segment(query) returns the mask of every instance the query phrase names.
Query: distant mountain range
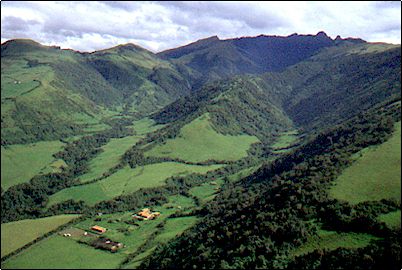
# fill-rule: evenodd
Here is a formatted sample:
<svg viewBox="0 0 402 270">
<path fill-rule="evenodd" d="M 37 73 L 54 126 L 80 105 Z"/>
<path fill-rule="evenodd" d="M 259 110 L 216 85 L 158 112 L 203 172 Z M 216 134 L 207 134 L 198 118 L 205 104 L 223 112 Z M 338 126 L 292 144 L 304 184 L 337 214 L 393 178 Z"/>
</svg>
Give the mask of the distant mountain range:
<svg viewBox="0 0 402 270">
<path fill-rule="evenodd" d="M 2 69 L 2 124 L 2 144 L 34 141 L 44 139 L 53 139 L 80 133 L 84 130 L 107 124 L 101 121 L 110 111 L 118 111 L 125 115 L 142 117 L 154 112 L 157 120 L 161 122 L 182 117 L 180 113 L 167 117 L 166 112 L 170 110 L 179 112 L 184 110 L 171 107 L 191 99 L 202 100 L 204 105 L 223 91 L 217 81 L 230 78 L 236 75 L 256 75 L 250 83 L 248 78 L 240 79 L 249 86 L 260 90 L 254 93 L 231 87 L 235 92 L 228 94 L 238 96 L 231 99 L 215 100 L 226 119 L 240 95 L 255 95 L 241 98 L 257 100 L 265 105 L 254 108 L 261 111 L 256 114 L 272 120 L 272 124 L 278 123 L 285 128 L 293 121 L 298 124 L 312 125 L 315 118 L 328 117 L 334 111 L 340 111 L 347 115 L 350 110 L 357 111 L 354 100 L 362 102 L 361 106 L 365 108 L 375 101 L 399 94 L 395 91 L 399 84 L 397 59 L 400 55 L 400 47 L 386 44 L 371 44 L 359 39 L 337 37 L 334 41 L 322 31 L 316 35 L 262 36 L 222 40 L 215 36 L 197 41 L 188 45 L 155 54 L 134 44 L 120 45 L 112 48 L 91 53 L 82 53 L 71 50 L 62 50 L 55 46 L 44 46 L 31 40 L 9 40 L 1 45 Z M 372 76 L 366 74 L 351 79 L 347 72 L 360 67 L 373 70 Z M 381 72 L 375 69 L 376 65 L 382 65 L 386 61 L 391 61 L 388 69 Z M 231 114 L 229 123 L 242 122 L 241 118 Z M 341 99 L 350 103 L 346 110 L 339 108 Z M 215 91 L 209 92 L 206 85 L 215 83 Z M 176 100 L 178 103 L 162 108 Z M 189 106 L 199 106 L 193 102 Z"/>
</svg>

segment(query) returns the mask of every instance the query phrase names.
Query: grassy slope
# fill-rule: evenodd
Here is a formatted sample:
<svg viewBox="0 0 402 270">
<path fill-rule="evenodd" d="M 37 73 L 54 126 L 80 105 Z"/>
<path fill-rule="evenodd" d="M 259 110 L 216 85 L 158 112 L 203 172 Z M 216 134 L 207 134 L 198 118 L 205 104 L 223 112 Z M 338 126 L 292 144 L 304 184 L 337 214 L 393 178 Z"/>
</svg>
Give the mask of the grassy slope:
<svg viewBox="0 0 402 270">
<path fill-rule="evenodd" d="M 324 250 L 322 249 L 334 250 L 340 247 L 349 248 L 358 248 L 363 247 L 368 245 L 371 240 L 376 240 L 377 238 L 369 234 L 357 233 L 350 232 L 348 233 L 340 233 L 333 231 L 329 231 L 321 230 L 318 232 L 318 236 L 312 237 L 305 243 L 299 247 L 290 254 L 293 256 L 299 256 L 311 252 L 315 250 Z"/>
<path fill-rule="evenodd" d="M 91 205 L 104 200 L 107 200 L 125 193 L 135 192 L 141 188 L 144 188 L 160 186 L 164 184 L 164 180 L 171 176 L 179 174 L 185 174 L 195 172 L 202 173 L 219 168 L 222 165 L 200 166 L 187 165 L 173 162 L 166 162 L 164 163 L 153 164 L 133 169 L 126 167 L 105 179 L 91 184 L 65 189 L 51 196 L 49 201 L 49 205 L 55 204 L 70 199 L 79 200 L 83 200 Z"/>
<path fill-rule="evenodd" d="M 276 153 L 284 153 L 288 151 L 289 150 L 288 147 L 290 147 L 297 142 L 299 138 L 298 138 L 297 134 L 299 133 L 295 130 L 292 131 L 284 132 L 279 135 L 277 139 L 271 147 L 273 148 L 273 152 Z"/>
<path fill-rule="evenodd" d="M 378 146 L 367 149 L 362 152 L 362 156 L 353 164 L 345 170 L 336 181 L 336 184 L 330 190 L 330 195 L 338 199 L 345 200 L 354 204 L 365 201 L 378 200 L 385 198 L 390 198 L 401 199 L 401 121 L 396 124 L 396 130 L 389 140 Z"/>
<path fill-rule="evenodd" d="M 107 268 L 112 269 L 117 268 L 120 262 L 124 258 L 119 254 L 113 254 L 109 252 L 95 249 L 86 245 L 78 243 L 71 239 L 65 238 L 59 235 L 55 235 L 36 244 L 19 254 L 2 263 L 2 268 L 7 269 L 44 269 L 42 268 L 51 269 L 100 269 Z"/>
<path fill-rule="evenodd" d="M 90 161 L 89 166 L 90 171 L 84 175 L 80 176 L 81 182 L 87 182 L 101 176 L 105 172 L 109 169 L 118 164 L 121 155 L 138 141 L 142 137 L 136 136 L 129 136 L 122 138 L 114 138 L 110 140 L 110 142 L 102 147 L 103 152 Z"/>
<path fill-rule="evenodd" d="M 56 141 L 48 141 L 46 142 L 39 142 L 31 144 L 21 145 L 13 145 L 5 147 L 1 146 L 1 185 L 3 189 L 7 189 L 11 186 L 21 183 L 27 182 L 34 176 L 39 173 L 55 160 L 52 156 L 52 154 L 62 150 L 63 143 Z"/>
<path fill-rule="evenodd" d="M 77 217 L 79 215 L 58 215 L 60 216 L 55 216 L 31 220 L 32 219 L 21 220 L 19 221 L 1 224 L 1 255 L 2 257 L 21 247 L 37 238 L 54 229 L 68 222 Z"/>
<path fill-rule="evenodd" d="M 172 140 L 168 140 L 166 144 L 160 146 L 156 146 L 146 153 L 147 156 L 153 156 L 179 158 L 184 160 L 193 162 L 204 161 L 211 159 L 218 160 L 236 160 L 241 158 L 247 156 L 247 151 L 252 143 L 258 142 L 257 138 L 253 136 L 243 135 L 234 136 L 219 134 L 212 128 L 208 114 L 204 114 L 182 128 L 178 137 Z"/>
<path fill-rule="evenodd" d="M 399 210 L 385 214 L 380 215 L 378 218 L 381 221 L 386 223 L 387 225 L 388 226 L 392 228 L 401 228 L 401 211 Z"/>
<path fill-rule="evenodd" d="M 66 133 L 71 132 L 68 127 L 73 124 L 80 125 L 84 128 L 98 125 L 97 129 L 101 128 L 99 122 L 103 113 L 102 106 L 97 106 L 85 96 L 78 94 L 76 89 L 64 83 L 69 83 L 67 77 L 61 80 L 60 73 L 54 65 L 70 64 L 85 69 L 79 62 L 77 55 L 69 52 L 52 50 L 44 51 L 39 50 L 34 46 L 30 51 L 16 55 L 2 55 L 1 74 L 1 95 L 3 108 L 1 113 L 2 121 L 2 139 L 13 143 L 28 140 L 40 140 L 44 138 L 35 133 L 38 130 L 47 132 L 51 129 L 55 129 L 45 136 L 53 138 L 60 137 L 60 133 Z M 91 78 L 93 71 L 86 74 L 85 78 L 75 79 L 83 84 L 89 84 L 100 78 Z M 84 76 L 78 70 L 75 75 Z M 41 64 L 29 64 L 34 61 Z"/>
</svg>

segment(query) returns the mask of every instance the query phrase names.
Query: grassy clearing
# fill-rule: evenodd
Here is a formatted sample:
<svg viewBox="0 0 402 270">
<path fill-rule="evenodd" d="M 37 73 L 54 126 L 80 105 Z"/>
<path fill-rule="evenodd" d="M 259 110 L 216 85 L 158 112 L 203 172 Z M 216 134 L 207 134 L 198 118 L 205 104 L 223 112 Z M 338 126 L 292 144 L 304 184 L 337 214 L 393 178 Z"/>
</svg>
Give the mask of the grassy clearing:
<svg viewBox="0 0 402 270">
<path fill-rule="evenodd" d="M 155 239 L 156 242 L 161 243 L 166 243 L 171 239 L 175 238 L 175 237 L 183 232 L 187 229 L 195 225 L 198 220 L 198 218 L 194 216 L 187 216 L 189 217 L 185 217 L 169 218 L 167 221 L 162 232 L 163 233 L 158 234 L 156 238 Z"/>
<path fill-rule="evenodd" d="M 80 215 L 58 215 L 60 216 L 55 216 L 37 219 L 31 219 L 21 220 L 13 222 L 1 224 L 1 257 L 2 257 L 10 253 L 41 236 L 48 232 L 53 230 L 79 216 Z"/>
<path fill-rule="evenodd" d="M 145 153 L 148 156 L 166 157 L 179 158 L 188 161 L 197 162 L 209 160 L 211 159 L 228 161 L 237 160 L 246 156 L 247 156 L 247 151 L 252 143 L 258 142 L 258 140 L 255 136 L 241 135 L 236 136 L 224 135 L 216 132 L 211 125 L 208 113 L 204 114 L 182 128 L 177 138 L 168 141 L 163 145 L 159 145 L 153 148 L 149 151 Z"/>
<path fill-rule="evenodd" d="M 341 247 L 346 248 L 358 248 L 367 246 L 372 240 L 377 240 L 377 238 L 369 234 L 348 232 L 350 233 L 339 233 L 334 231 L 330 231 L 320 230 L 317 236 L 312 237 L 305 243 L 296 249 L 292 253 L 291 251 L 291 256 L 298 256 L 306 254 L 315 250 L 323 250 L 325 249 L 330 250 L 334 250 Z"/>
<path fill-rule="evenodd" d="M 194 187 L 189 190 L 189 193 L 199 199 L 201 204 L 203 204 L 207 202 L 212 200 L 215 197 L 218 190 L 223 183 L 223 180 L 219 179 L 220 180 L 213 181 L 211 181 L 216 183 L 216 185 L 212 185 L 211 182 L 205 183 L 204 183 L 199 186 Z"/>
<path fill-rule="evenodd" d="M 51 68 L 43 65 L 26 69 L 26 61 L 19 60 L 21 61 L 15 61 L 11 64 L 4 68 L 3 63 L 2 62 L 1 83 L 1 98 L 14 98 L 25 94 L 35 89 L 40 85 L 39 80 L 47 79 L 51 76 L 52 72 Z"/>
<path fill-rule="evenodd" d="M 51 155 L 61 150 L 64 144 L 59 141 L 48 141 L 46 142 L 39 142 L 31 144 L 19 145 L 12 145 L 5 147 L 1 146 L 1 185 L 3 189 L 7 189 L 11 186 L 29 181 L 34 176 L 49 169 L 49 165 L 56 159 Z"/>
<path fill-rule="evenodd" d="M 100 177 L 104 173 L 114 166 L 118 164 L 120 157 L 132 146 L 142 137 L 136 136 L 127 136 L 129 137 L 111 139 L 110 142 L 102 147 L 103 152 L 98 155 L 92 160 L 90 161 L 89 166 L 89 172 L 79 177 L 82 182 L 87 182 L 96 178 Z"/>
<path fill-rule="evenodd" d="M 298 132 L 297 130 L 293 130 L 291 131 L 285 132 L 280 135 L 272 146 L 272 148 L 276 149 L 279 148 L 284 148 L 289 146 L 294 143 L 298 140 L 298 135 L 297 137 Z"/>
<path fill-rule="evenodd" d="M 98 250 L 75 241 L 58 235 L 55 235 L 37 243 L 21 253 L 7 260 L 1 265 L 3 269 L 87 269 L 112 269 L 117 268 L 119 264 L 124 258 L 121 254 L 113 254 L 107 251 Z"/>
<path fill-rule="evenodd" d="M 399 210 L 385 214 L 380 215 L 378 218 L 379 221 L 386 223 L 388 227 L 393 228 L 401 228 L 401 210 Z"/>
<path fill-rule="evenodd" d="M 129 127 L 132 127 L 134 129 L 137 135 L 143 135 L 147 133 L 152 132 L 166 125 L 157 125 L 154 120 L 153 120 L 149 118 L 143 118 L 143 119 L 136 121 L 134 121 L 132 126 Z"/>
<path fill-rule="evenodd" d="M 109 177 L 103 180 L 90 184 L 65 189 L 51 196 L 49 202 L 48 206 L 70 199 L 72 199 L 77 201 L 82 200 L 91 205 L 104 200 L 108 200 L 120 195 L 134 192 L 142 188 L 146 188 L 160 186 L 164 185 L 164 181 L 169 177 L 176 175 L 185 175 L 191 173 L 203 173 L 220 168 L 223 165 L 199 166 L 195 166 L 172 162 L 165 162 L 163 163 L 153 164 L 135 168 L 125 167 Z"/>
<path fill-rule="evenodd" d="M 359 153 L 360 157 L 338 177 L 334 185 L 330 190 L 330 195 L 338 199 L 347 201 L 353 204 L 365 201 L 374 201 L 386 198 L 393 198 L 399 200 L 401 199 L 401 121 L 396 124 L 396 130 L 389 140 L 378 146 L 372 147 L 365 149 Z"/>
</svg>

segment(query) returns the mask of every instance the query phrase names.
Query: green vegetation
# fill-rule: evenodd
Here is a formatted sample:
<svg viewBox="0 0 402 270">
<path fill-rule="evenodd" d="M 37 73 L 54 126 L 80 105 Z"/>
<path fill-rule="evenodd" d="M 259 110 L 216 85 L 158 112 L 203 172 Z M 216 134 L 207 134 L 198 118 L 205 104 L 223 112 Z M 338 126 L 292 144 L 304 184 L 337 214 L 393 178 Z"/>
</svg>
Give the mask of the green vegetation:
<svg viewBox="0 0 402 270">
<path fill-rule="evenodd" d="M 165 125 L 157 125 L 155 121 L 147 117 L 140 120 L 134 121 L 132 126 L 129 127 L 132 127 L 134 129 L 137 135 L 144 135 L 150 132 L 152 132 L 164 126 Z"/>
<path fill-rule="evenodd" d="M 135 144 L 141 137 L 137 136 L 130 136 L 122 138 L 113 138 L 105 145 L 101 147 L 103 151 L 93 159 L 89 162 L 89 172 L 79 177 L 82 183 L 87 182 L 102 176 L 102 174 L 106 172 L 111 168 L 118 164 L 120 160 L 121 155 L 127 150 Z"/>
<path fill-rule="evenodd" d="M 303 255 L 316 250 L 324 250 L 322 249 L 334 250 L 341 247 L 354 249 L 364 247 L 370 244 L 370 240 L 371 241 L 379 239 L 369 234 L 348 232 L 350 233 L 340 233 L 332 231 L 319 230 L 317 236 L 310 237 L 307 242 L 303 244 L 299 247 L 290 253 L 293 256 L 298 256 Z"/>
<path fill-rule="evenodd" d="M 298 131 L 296 130 L 292 130 L 294 131 L 289 131 L 281 133 L 272 146 L 274 154 L 275 153 L 283 153 L 287 151 L 289 149 L 286 149 L 290 147 L 294 144 L 299 141 L 298 135 L 297 137 Z"/>
<path fill-rule="evenodd" d="M 365 201 L 371 201 L 392 198 L 400 200 L 401 196 L 401 121 L 395 124 L 395 132 L 389 140 L 380 145 L 366 149 L 361 154 L 361 155 L 350 167 L 346 168 L 336 181 L 334 186 L 330 189 L 330 195 L 340 200 L 344 200 L 354 204 Z"/>
<path fill-rule="evenodd" d="M 215 131 L 211 125 L 210 121 L 209 114 L 205 114 L 194 120 L 182 128 L 179 135 L 175 139 L 167 140 L 166 144 L 156 146 L 144 154 L 148 156 L 179 158 L 187 161 L 196 162 L 200 162 L 209 160 L 232 161 L 247 156 L 247 151 L 252 143 L 258 142 L 257 138 L 253 136 L 243 135 L 233 136 L 220 134 Z"/>
<path fill-rule="evenodd" d="M 51 196 L 50 197 L 48 206 L 71 199 L 78 201 L 81 200 L 85 201 L 88 205 L 93 205 L 98 202 L 111 199 L 117 196 L 134 192 L 142 188 L 156 187 L 164 184 L 167 178 L 176 175 L 184 175 L 195 172 L 204 173 L 221 167 L 221 165 L 201 166 L 188 165 L 174 162 L 165 162 L 163 163 L 158 163 L 132 169 L 128 166 L 118 171 L 105 179 L 90 184 L 72 187 L 61 191 Z"/>
<path fill-rule="evenodd" d="M 112 269 L 118 267 L 119 263 L 123 260 L 123 256 L 119 254 L 113 254 L 107 251 L 98 250 L 86 245 L 80 244 L 73 240 L 58 235 L 54 235 L 37 243 L 21 253 L 1 263 L 2 269 L 63 269 L 67 268 L 72 269 L 93 269 L 108 268 Z"/>
<path fill-rule="evenodd" d="M 167 219 L 166 223 L 164 226 L 163 230 L 160 234 L 159 233 L 155 239 L 156 242 L 161 243 L 166 243 L 170 240 L 173 239 L 186 230 L 191 227 L 194 226 L 199 219 L 197 217 L 193 216 L 186 216 L 188 217 L 183 217 L 171 218 Z"/>
<path fill-rule="evenodd" d="M 384 222 L 391 228 L 401 228 L 401 210 L 397 210 L 386 214 L 382 214 L 378 216 L 379 221 Z"/>
<path fill-rule="evenodd" d="M 5 223 L 1 224 L 1 257 L 2 257 L 21 247 L 43 235 L 50 231 L 51 231 L 64 224 L 79 216 L 80 215 L 58 215 L 60 216 L 55 216 L 37 219 L 20 220 L 15 222 Z"/>
<path fill-rule="evenodd" d="M 38 142 L 34 144 L 2 146 L 1 149 L 1 185 L 3 189 L 7 189 L 11 186 L 26 182 L 27 182 L 34 176 L 40 173 L 46 172 L 47 170 L 52 169 L 48 166 L 53 166 L 55 159 L 52 155 L 61 150 L 64 144 L 58 141 L 48 141 L 46 142 Z"/>
</svg>

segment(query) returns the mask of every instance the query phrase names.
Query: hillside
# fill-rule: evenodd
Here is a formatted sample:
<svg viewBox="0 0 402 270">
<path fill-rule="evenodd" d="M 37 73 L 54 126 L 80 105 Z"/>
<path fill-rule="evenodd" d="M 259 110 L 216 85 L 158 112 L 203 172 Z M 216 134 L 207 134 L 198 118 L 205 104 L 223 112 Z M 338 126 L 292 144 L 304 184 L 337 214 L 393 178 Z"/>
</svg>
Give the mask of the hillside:
<svg viewBox="0 0 402 270">
<path fill-rule="evenodd" d="M 182 268 L 355 269 L 399 268 L 400 242 L 400 164 L 401 60 L 400 45 L 366 42 L 360 39 L 332 39 L 322 32 L 315 35 L 261 36 L 221 40 L 215 36 L 157 54 L 133 44 L 126 44 L 91 53 L 86 53 L 45 46 L 30 40 L 10 40 L 1 45 L 1 122 L 2 166 L 1 223 L 17 241 L 2 236 L 2 246 L 7 247 L 1 259 L 1 268 L 55 267 L 90 268 Z M 132 216 L 144 208 L 160 213 L 155 219 L 139 220 Z M 118 249 L 111 251 L 105 241 L 123 243 Z M 102 233 L 93 231 L 94 224 L 107 229 Z M 26 230 L 24 234 L 13 232 L 13 226 Z M 27 231 L 33 224 L 44 224 Z"/>
<path fill-rule="evenodd" d="M 320 32 L 315 35 L 301 35 L 295 34 L 288 36 L 268 36 L 262 35 L 255 37 L 246 37 L 231 39 L 221 40 L 216 36 L 200 40 L 182 47 L 172 49 L 158 53 L 163 59 L 171 59 L 175 63 L 182 64 L 190 67 L 197 72 L 191 75 L 195 83 L 193 88 L 197 88 L 208 82 L 218 79 L 240 74 L 259 74 L 269 71 L 280 71 L 290 66 L 306 59 L 310 57 L 324 48 L 334 46 L 345 43 L 364 43 L 364 40 L 340 39 L 333 40 L 323 32 Z"/>
<path fill-rule="evenodd" d="M 173 65 L 158 58 L 152 53 L 134 45 L 126 45 L 90 54 L 44 46 L 29 40 L 12 40 L 2 44 L 1 52 L 2 62 L 1 68 L 2 72 L 1 96 L 2 108 L 2 145 L 65 138 L 69 136 L 110 128 L 107 119 L 114 115 L 127 114 L 139 117 L 163 107 L 189 91 L 189 83 L 178 72 Z"/>
</svg>

